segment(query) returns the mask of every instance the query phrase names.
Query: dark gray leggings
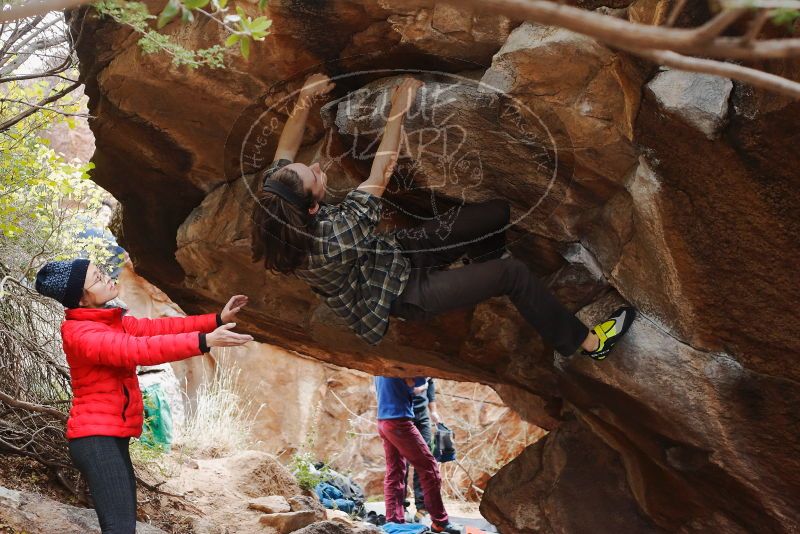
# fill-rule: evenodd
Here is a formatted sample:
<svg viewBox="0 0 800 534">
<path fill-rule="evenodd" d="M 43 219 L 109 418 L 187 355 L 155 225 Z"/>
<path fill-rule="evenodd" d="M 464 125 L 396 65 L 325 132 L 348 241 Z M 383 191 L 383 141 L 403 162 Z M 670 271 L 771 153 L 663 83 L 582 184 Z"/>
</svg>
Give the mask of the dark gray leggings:
<svg viewBox="0 0 800 534">
<path fill-rule="evenodd" d="M 102 534 L 135 534 L 136 526 L 136 481 L 129 451 L 129 438 L 123 438 L 104 436 L 91 436 L 69 440 L 69 451 L 74 463 L 87 481 L 94 503 Z"/>
<path fill-rule="evenodd" d="M 522 261 L 510 257 L 502 258 L 505 247 L 505 236 L 502 230 L 509 222 L 510 210 L 507 201 L 493 200 L 487 202 L 462 206 L 448 232 L 442 232 L 439 221 L 428 221 L 413 231 L 398 235 L 398 239 L 412 266 L 411 274 L 403 293 L 392 303 L 391 314 L 410 320 L 427 320 L 436 315 L 452 310 L 472 307 L 492 297 L 508 296 L 520 313 L 538 332 L 546 343 L 565 356 L 573 354 L 580 346 L 588 334 L 588 328 L 560 303 L 544 284 L 536 277 Z M 464 255 L 473 262 L 463 267 L 447 270 L 441 269 Z"/>
</svg>

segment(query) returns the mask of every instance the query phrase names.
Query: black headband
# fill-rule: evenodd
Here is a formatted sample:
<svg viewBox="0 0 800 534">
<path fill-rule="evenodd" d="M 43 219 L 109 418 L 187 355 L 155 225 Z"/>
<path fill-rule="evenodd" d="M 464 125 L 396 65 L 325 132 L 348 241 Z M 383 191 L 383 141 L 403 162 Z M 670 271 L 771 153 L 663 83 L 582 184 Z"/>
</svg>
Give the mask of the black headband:
<svg viewBox="0 0 800 534">
<path fill-rule="evenodd" d="M 276 180 L 266 178 L 262 188 L 266 192 L 272 192 L 293 205 L 302 211 L 307 211 L 309 207 L 308 202 L 296 193 L 288 186 Z"/>
</svg>

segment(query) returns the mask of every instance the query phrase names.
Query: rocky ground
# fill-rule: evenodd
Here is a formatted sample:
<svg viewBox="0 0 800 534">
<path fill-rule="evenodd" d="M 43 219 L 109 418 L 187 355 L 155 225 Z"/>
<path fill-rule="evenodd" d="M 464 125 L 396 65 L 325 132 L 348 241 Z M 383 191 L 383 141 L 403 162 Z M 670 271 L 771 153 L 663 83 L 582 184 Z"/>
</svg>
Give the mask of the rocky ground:
<svg viewBox="0 0 800 534">
<path fill-rule="evenodd" d="M 256 451 L 240 451 L 231 457 L 194 459 L 175 452 L 160 456 L 138 474 L 148 481 L 159 484 L 160 494 L 148 491 L 139 485 L 139 524 L 136 531 L 141 534 L 247 534 L 261 532 L 268 534 L 284 534 L 311 527 L 313 532 L 338 532 L 365 533 L 377 530 L 368 525 L 352 520 L 345 514 L 326 511 L 315 497 L 300 489 L 291 473 L 272 455 Z M 95 511 L 80 504 L 41 475 L 44 470 L 32 462 L 11 459 L 6 465 L 15 464 L 16 474 L 4 469 L 0 481 L 0 532 L 7 534 L 41 533 L 46 534 L 86 534 L 99 532 Z"/>
<path fill-rule="evenodd" d="M 139 485 L 139 534 L 248 534 L 252 533 L 283 534 L 292 531 L 301 531 L 306 533 L 365 534 L 376 531 L 371 525 L 360 522 L 344 513 L 324 509 L 317 500 L 301 489 L 286 468 L 271 455 L 256 451 L 241 451 L 231 456 L 216 458 L 192 458 L 175 449 L 172 453 L 158 456 L 138 472 L 149 482 L 158 484 L 162 493 L 151 492 Z M 0 464 L 0 534 L 90 534 L 99 532 L 95 513 L 62 487 L 48 478 L 46 470 L 41 465 L 24 458 L 6 457 Z M 480 518 L 477 503 L 447 500 L 444 500 L 450 514 L 457 517 Z M 380 506 L 380 502 L 371 502 L 370 507 Z"/>
</svg>

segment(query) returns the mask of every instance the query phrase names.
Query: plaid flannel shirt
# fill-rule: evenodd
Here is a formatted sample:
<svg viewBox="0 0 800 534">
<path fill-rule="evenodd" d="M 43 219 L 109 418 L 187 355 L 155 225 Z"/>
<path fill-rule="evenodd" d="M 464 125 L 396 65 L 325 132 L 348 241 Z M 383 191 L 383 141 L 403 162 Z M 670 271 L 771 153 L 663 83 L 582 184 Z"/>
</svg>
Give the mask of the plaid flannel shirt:
<svg viewBox="0 0 800 534">
<path fill-rule="evenodd" d="M 393 301 L 404 289 L 410 273 L 410 262 L 403 254 L 400 245 L 392 235 L 376 234 L 375 229 L 381 218 L 382 205 L 380 197 L 357 189 L 352 191 L 338 205 L 323 205 L 317 213 L 311 232 L 314 238 L 306 267 L 296 271 L 296 275 L 310 286 L 339 317 L 360 337 L 371 344 L 378 344 L 388 329 L 390 308 Z M 271 173 L 290 162 L 283 160 L 275 163 L 266 173 Z"/>
</svg>

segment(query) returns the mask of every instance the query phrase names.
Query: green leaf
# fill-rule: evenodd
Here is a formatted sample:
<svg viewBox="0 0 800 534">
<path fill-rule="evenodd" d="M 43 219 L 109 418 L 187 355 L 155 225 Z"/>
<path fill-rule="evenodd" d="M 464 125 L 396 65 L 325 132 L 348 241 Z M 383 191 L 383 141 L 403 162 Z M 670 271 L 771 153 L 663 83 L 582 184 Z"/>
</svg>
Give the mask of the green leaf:
<svg viewBox="0 0 800 534">
<path fill-rule="evenodd" d="M 225 8 L 227 4 L 228 0 L 217 0 L 217 2 L 219 6 L 220 9 L 225 9 Z"/>
<path fill-rule="evenodd" d="M 250 40 L 247 38 L 245 38 L 240 40 L 240 49 L 243 57 L 247 60 L 249 59 L 250 47 Z"/>
<path fill-rule="evenodd" d="M 268 0 L 259 0 L 258 6 L 260 10 L 262 10 L 267 6 L 268 2 Z"/>
<path fill-rule="evenodd" d="M 190 9 L 184 8 L 182 8 L 182 22 L 184 23 L 188 23 L 194 21 L 194 17 Z"/>
<path fill-rule="evenodd" d="M 255 19 L 250 23 L 249 28 L 252 33 L 258 32 L 262 32 L 271 27 L 272 21 L 267 18 L 262 16 Z"/>
<path fill-rule="evenodd" d="M 773 23 L 779 26 L 787 27 L 790 31 L 794 31 L 794 24 L 797 19 L 800 18 L 800 11 L 789 8 L 774 9 L 772 19 Z"/>
<path fill-rule="evenodd" d="M 183 5 L 189 9 L 197 9 L 205 7 L 209 2 L 211 0 L 183 0 Z"/>
<path fill-rule="evenodd" d="M 162 28 L 172 20 L 174 19 L 177 14 L 181 11 L 181 7 L 180 3 L 176 0 L 169 0 L 169 1 L 160 14 L 159 14 L 157 22 L 157 28 L 160 29 Z"/>
<path fill-rule="evenodd" d="M 235 45 L 241 39 L 241 35 L 237 34 L 231 34 L 226 40 L 224 44 L 227 48 L 228 47 Z"/>
</svg>

